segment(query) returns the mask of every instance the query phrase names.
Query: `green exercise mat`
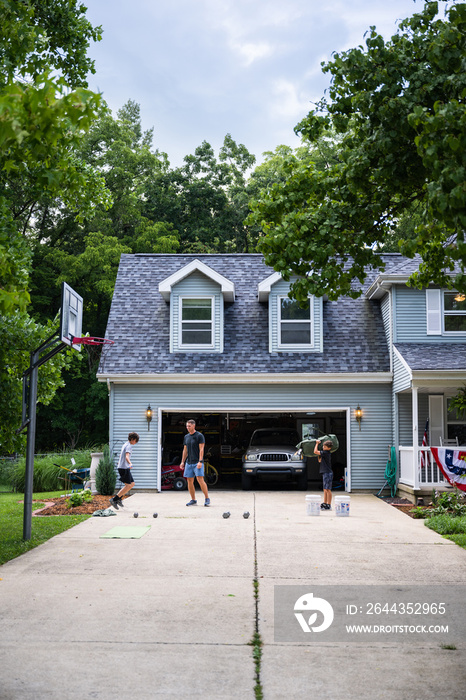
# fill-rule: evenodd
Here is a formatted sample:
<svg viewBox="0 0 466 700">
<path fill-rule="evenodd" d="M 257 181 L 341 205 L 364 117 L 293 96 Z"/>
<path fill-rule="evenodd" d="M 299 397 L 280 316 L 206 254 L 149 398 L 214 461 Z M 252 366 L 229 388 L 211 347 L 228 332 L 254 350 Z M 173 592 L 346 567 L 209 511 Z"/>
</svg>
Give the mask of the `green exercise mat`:
<svg viewBox="0 0 466 700">
<path fill-rule="evenodd" d="M 133 526 L 127 527 L 119 526 L 115 526 L 107 532 L 99 537 L 102 538 L 132 539 L 141 538 L 150 528 L 150 526 Z"/>
</svg>

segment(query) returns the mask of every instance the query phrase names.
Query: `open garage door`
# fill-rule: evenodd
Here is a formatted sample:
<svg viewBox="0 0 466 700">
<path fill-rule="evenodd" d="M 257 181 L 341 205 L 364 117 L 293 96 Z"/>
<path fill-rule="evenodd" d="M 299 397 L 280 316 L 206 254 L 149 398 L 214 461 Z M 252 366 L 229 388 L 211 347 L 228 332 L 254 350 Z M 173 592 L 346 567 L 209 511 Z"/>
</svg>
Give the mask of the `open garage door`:
<svg viewBox="0 0 466 700">
<path fill-rule="evenodd" d="M 178 464 L 181 460 L 186 420 L 193 418 L 196 422 L 196 429 L 204 434 L 206 442 L 205 454 L 209 463 L 215 467 L 219 476 L 215 488 L 241 488 L 242 459 L 254 431 L 263 428 L 284 428 L 295 430 L 300 440 L 314 438 L 324 434 L 332 433 L 336 435 L 339 441 L 339 450 L 332 455 L 332 463 L 334 474 L 334 488 L 344 488 L 345 471 L 347 464 L 346 412 L 341 410 L 337 411 L 279 412 L 268 411 L 256 412 L 240 412 L 236 410 L 231 412 L 199 412 L 193 411 L 184 413 L 167 411 L 162 412 L 162 465 Z M 322 484 L 317 458 L 308 458 L 306 465 L 309 490 L 321 490 Z M 257 483 L 257 488 L 287 489 L 296 487 L 285 476 L 280 475 Z"/>
</svg>

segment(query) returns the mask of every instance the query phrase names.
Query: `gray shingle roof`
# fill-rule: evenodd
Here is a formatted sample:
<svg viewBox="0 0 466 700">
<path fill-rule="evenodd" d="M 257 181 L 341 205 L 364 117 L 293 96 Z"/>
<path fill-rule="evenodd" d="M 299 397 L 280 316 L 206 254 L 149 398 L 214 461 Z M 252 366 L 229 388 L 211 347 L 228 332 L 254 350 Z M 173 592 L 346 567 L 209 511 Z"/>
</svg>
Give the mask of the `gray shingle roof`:
<svg viewBox="0 0 466 700">
<path fill-rule="evenodd" d="M 409 366 L 413 370 L 466 370 L 466 345 L 463 343 L 444 343 L 439 342 L 430 344 L 422 343 L 396 343 L 395 346 Z"/>
<path fill-rule="evenodd" d="M 422 261 L 421 255 L 416 254 L 412 259 L 399 256 L 397 262 L 396 258 L 390 258 L 390 260 L 386 267 L 385 274 L 396 275 L 404 275 L 409 276 L 418 270 L 419 266 Z M 452 275 L 460 272 L 460 267 L 458 263 L 455 263 L 453 269 L 448 273 Z"/>
<path fill-rule="evenodd" d="M 399 275 L 405 275 L 409 276 L 413 273 L 418 270 L 419 266 L 422 261 L 422 259 L 419 255 L 415 255 L 413 259 L 404 258 L 400 258 L 400 261 L 392 267 L 387 266 L 386 274 Z"/>
<path fill-rule="evenodd" d="M 137 254 L 133 255 L 122 255 L 105 336 L 115 341 L 99 370 L 100 374 L 139 373 L 292 373 L 373 372 L 390 371 L 389 354 L 378 301 L 372 301 L 363 296 L 358 299 L 341 298 L 338 302 L 324 301 L 323 353 L 269 353 L 268 318 L 268 306 L 257 301 L 257 285 L 273 272 L 258 254 L 168 255 Z M 170 329 L 169 306 L 158 291 L 158 283 L 196 258 L 235 283 L 236 301 L 225 305 L 224 322 L 224 353 L 169 353 L 169 335 Z M 376 273 L 371 272 L 365 286 L 372 283 Z M 390 266 L 402 258 L 390 259 Z"/>
</svg>

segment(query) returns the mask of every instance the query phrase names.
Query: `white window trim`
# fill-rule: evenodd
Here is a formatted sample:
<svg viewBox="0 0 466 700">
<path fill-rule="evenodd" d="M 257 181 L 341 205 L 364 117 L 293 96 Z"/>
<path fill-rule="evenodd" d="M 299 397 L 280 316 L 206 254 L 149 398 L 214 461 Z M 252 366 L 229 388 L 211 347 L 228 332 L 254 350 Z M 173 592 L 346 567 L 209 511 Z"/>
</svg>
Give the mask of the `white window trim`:
<svg viewBox="0 0 466 700">
<path fill-rule="evenodd" d="M 445 337 L 466 337 L 466 331 L 449 331 L 445 329 L 445 316 L 456 315 L 465 315 L 462 313 L 458 314 L 445 312 L 445 293 L 451 293 L 455 290 L 426 289 L 426 315 L 427 335 L 439 335 Z"/>
<path fill-rule="evenodd" d="M 282 321 L 281 316 L 281 300 L 290 298 L 285 294 L 277 295 L 277 350 L 287 350 L 291 351 L 293 350 L 315 349 L 314 316 L 314 297 L 311 295 L 308 296 L 310 316 L 309 320 L 310 324 L 310 331 L 311 343 L 295 343 L 283 344 L 281 341 L 281 323 L 295 322 L 297 321 Z"/>
<path fill-rule="evenodd" d="M 178 348 L 184 350 L 208 350 L 215 349 L 216 310 L 215 305 L 215 295 L 187 294 L 179 295 L 178 331 Z M 186 299 L 209 299 L 211 302 L 211 344 L 183 344 L 182 339 L 182 316 L 183 300 Z"/>
<path fill-rule="evenodd" d="M 466 312 L 453 312 L 445 311 L 445 293 L 457 293 L 453 290 L 442 290 L 442 325 L 443 335 L 450 336 L 458 336 L 462 337 L 466 336 L 466 331 L 449 331 L 445 329 L 445 316 L 466 316 Z"/>
</svg>

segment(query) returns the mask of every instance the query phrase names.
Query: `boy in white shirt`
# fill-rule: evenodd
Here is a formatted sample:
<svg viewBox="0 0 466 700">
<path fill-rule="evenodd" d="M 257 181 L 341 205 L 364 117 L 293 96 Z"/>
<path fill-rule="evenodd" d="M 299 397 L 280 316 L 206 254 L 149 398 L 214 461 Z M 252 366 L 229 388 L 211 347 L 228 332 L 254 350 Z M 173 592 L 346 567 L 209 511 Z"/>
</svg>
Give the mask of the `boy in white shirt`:
<svg viewBox="0 0 466 700">
<path fill-rule="evenodd" d="M 131 472 L 132 467 L 131 456 L 133 447 L 139 440 L 139 435 L 132 431 L 128 436 L 128 441 L 125 442 L 121 450 L 118 466 L 118 470 L 123 486 L 117 494 L 110 499 L 110 504 L 116 508 L 123 507 L 122 497 L 132 489 L 135 485 Z"/>
</svg>

